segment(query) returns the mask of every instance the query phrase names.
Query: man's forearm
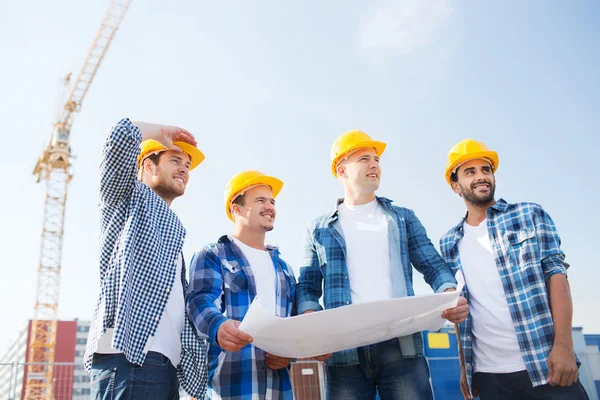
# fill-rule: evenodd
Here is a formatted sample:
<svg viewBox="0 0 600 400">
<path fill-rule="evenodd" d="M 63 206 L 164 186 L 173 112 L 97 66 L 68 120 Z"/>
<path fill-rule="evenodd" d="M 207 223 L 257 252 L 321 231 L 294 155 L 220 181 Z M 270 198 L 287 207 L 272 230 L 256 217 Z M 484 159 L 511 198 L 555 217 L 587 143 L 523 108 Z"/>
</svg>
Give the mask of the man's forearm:
<svg viewBox="0 0 600 400">
<path fill-rule="evenodd" d="M 548 280 L 547 285 L 549 290 L 550 304 L 553 318 L 555 333 L 555 344 L 564 344 L 571 348 L 573 347 L 572 334 L 572 319 L 573 309 L 569 283 L 565 275 L 561 274 L 554 274 Z"/>
</svg>

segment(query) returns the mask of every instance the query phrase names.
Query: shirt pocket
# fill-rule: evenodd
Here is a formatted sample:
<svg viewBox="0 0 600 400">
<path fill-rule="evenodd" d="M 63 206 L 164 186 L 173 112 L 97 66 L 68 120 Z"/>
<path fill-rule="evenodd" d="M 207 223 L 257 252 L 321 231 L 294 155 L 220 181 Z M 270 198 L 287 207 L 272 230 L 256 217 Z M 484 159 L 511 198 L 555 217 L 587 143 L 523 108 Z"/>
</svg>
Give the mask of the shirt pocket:
<svg viewBox="0 0 600 400">
<path fill-rule="evenodd" d="M 525 266 L 535 262 L 536 246 L 537 248 L 536 238 L 534 229 L 522 229 L 520 230 L 507 232 L 506 237 L 511 255 L 512 260 L 521 266 Z"/>
<path fill-rule="evenodd" d="M 226 291 L 228 290 L 235 293 L 248 289 L 248 282 L 247 278 L 245 274 L 239 265 L 235 264 L 231 264 L 224 260 L 223 264 L 225 268 L 223 270 L 223 277 L 224 287 Z"/>
</svg>

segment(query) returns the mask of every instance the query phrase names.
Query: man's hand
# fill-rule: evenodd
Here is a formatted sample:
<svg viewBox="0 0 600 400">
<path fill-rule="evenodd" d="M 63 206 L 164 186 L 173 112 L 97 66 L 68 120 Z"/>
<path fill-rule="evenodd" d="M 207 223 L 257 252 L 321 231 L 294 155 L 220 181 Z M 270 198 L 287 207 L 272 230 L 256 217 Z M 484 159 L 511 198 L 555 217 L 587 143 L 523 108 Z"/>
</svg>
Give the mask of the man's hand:
<svg viewBox="0 0 600 400">
<path fill-rule="evenodd" d="M 570 386 L 577 381 L 578 372 L 575 358 L 573 348 L 561 343 L 555 343 L 550 353 L 548 361 L 549 374 L 548 377 L 548 383 L 552 386 Z"/>
<path fill-rule="evenodd" d="M 287 358 L 281 357 L 267 353 L 266 354 L 266 362 L 268 367 L 274 370 L 278 370 L 287 367 L 290 363 L 290 358 Z"/>
<path fill-rule="evenodd" d="M 459 296 L 457 306 L 453 308 L 445 310 L 442 314 L 442 318 L 444 318 L 453 323 L 458 324 L 464 321 L 468 315 L 469 309 L 467 300 L 463 296 Z M 451 291 L 455 291 L 455 289 L 447 289 L 446 292 Z"/>
<path fill-rule="evenodd" d="M 174 142 L 181 141 L 196 146 L 197 142 L 192 134 L 188 131 L 182 128 L 175 126 L 163 125 L 138 121 L 132 123 L 139 128 L 141 132 L 143 140 L 148 139 L 153 139 L 158 141 L 170 149 L 176 151 L 183 151 L 178 147 L 172 144 Z"/>
<path fill-rule="evenodd" d="M 217 334 L 217 341 L 219 346 L 224 350 L 232 352 L 237 352 L 253 341 L 252 337 L 237 328 L 241 322 L 229 319 L 220 325 Z"/>
<path fill-rule="evenodd" d="M 333 354 L 331 353 L 327 353 L 329 354 L 325 354 L 317 356 L 305 358 L 302 360 L 309 360 L 324 361 L 331 357 Z M 307 310 L 303 312 L 302 315 L 309 313 L 315 312 L 315 310 Z"/>
</svg>

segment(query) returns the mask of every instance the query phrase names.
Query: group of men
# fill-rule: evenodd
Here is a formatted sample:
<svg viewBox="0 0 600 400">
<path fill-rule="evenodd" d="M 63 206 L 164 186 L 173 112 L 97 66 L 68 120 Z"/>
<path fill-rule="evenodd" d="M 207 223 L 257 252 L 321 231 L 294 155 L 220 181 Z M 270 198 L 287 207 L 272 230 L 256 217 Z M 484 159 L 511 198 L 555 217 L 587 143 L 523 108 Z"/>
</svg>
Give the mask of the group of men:
<svg viewBox="0 0 600 400">
<path fill-rule="evenodd" d="M 460 335 L 461 389 L 465 398 L 500 399 L 587 399 L 586 393 L 577 378 L 578 365 L 571 337 L 572 303 L 566 273 L 567 267 L 553 220 L 538 204 L 495 201 L 495 172 L 499 165 L 498 155 L 479 142 L 467 138 L 453 147 L 448 155 L 446 177 L 453 191 L 463 198 L 468 212 L 440 241 L 440 256 L 414 212 L 376 195 L 381 179 L 380 157 L 387 146 L 360 131 L 349 131 L 336 139 L 331 150 L 332 173 L 343 186 L 344 195 L 329 212 L 315 219 L 307 230 L 304 243 L 305 255 L 298 280 L 275 246 L 265 245 L 265 234 L 273 229 L 276 216 L 275 199 L 284 185 L 279 179 L 251 169 L 235 175 L 225 187 L 225 213 L 234 224 L 233 232 L 199 249 L 190 260 L 188 280 L 182 250 L 186 231 L 170 207 L 172 200 L 184 194 L 190 171 L 205 159 L 192 134 L 185 129 L 122 119 L 108 131 L 103 150 L 100 199 L 101 224 L 100 293 L 91 326 L 84 365 L 90 375 L 93 399 L 177 399 L 180 386 L 194 398 L 245 400 L 293 398 L 289 359 L 259 349 L 239 326 L 255 297 L 280 318 L 323 310 L 344 306 L 413 295 L 413 266 L 436 293 L 456 289 L 455 272 L 461 271 L 466 282 L 456 307 L 443 312 L 442 317 L 454 323 Z M 416 334 L 313 358 L 326 362 L 328 399 L 433 399 L 429 371 L 424 355 L 421 332 Z"/>
</svg>

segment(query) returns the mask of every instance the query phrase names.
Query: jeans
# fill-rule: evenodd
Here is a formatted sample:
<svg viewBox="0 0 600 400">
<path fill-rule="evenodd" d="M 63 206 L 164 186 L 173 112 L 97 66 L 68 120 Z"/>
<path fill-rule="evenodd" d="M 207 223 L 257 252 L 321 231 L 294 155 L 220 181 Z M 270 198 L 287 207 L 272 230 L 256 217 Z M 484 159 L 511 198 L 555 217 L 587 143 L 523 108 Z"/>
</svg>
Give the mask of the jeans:
<svg viewBox="0 0 600 400">
<path fill-rule="evenodd" d="M 401 352 L 398 338 L 383 342 L 358 348 L 359 364 L 355 365 L 339 367 L 327 366 L 327 400 L 374 400 L 377 393 L 381 400 L 432 400 L 433 396 L 429 376 L 429 367 L 424 357 L 410 358 L 403 358 Z"/>
<path fill-rule="evenodd" d="M 588 400 L 589 398 L 584 388 L 579 380 L 568 387 L 552 386 L 548 384 L 536 387 L 533 386 L 526 371 L 511 373 L 475 373 L 473 376 L 473 385 L 479 389 L 480 400 L 499 400 L 503 399 L 526 400 Z"/>
<path fill-rule="evenodd" d="M 123 354 L 93 354 L 91 381 L 91 398 L 97 400 L 128 399 L 142 399 L 146 400 L 161 399 L 179 399 L 179 384 L 175 369 L 167 357 L 157 352 L 148 352 L 144 364 L 140 366 L 129 362 Z"/>
</svg>

